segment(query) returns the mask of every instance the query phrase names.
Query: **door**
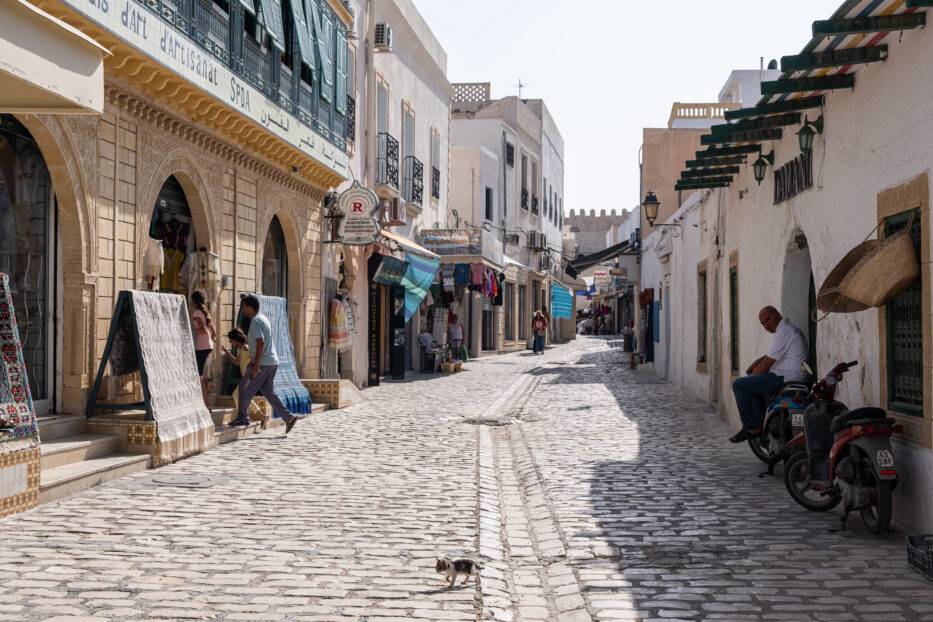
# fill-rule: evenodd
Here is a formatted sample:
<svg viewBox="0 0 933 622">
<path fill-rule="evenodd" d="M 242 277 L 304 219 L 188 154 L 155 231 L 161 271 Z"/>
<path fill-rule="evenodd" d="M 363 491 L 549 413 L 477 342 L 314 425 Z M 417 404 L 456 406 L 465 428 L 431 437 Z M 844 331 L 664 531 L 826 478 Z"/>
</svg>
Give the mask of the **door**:
<svg viewBox="0 0 933 622">
<path fill-rule="evenodd" d="M 669 286 L 665 286 L 664 291 L 663 303 L 664 311 L 664 327 L 663 338 L 665 346 L 664 380 L 670 380 L 671 337 L 670 320 L 670 290 Z"/>
</svg>

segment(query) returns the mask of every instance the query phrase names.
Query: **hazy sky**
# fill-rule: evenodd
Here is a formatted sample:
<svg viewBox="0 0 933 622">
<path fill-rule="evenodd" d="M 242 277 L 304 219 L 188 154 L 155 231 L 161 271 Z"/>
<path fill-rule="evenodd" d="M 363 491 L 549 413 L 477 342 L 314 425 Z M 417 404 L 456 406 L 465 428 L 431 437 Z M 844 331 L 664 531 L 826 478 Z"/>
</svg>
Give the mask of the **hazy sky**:
<svg viewBox="0 0 933 622">
<path fill-rule="evenodd" d="M 843 0 L 602 0 L 568 1 L 544 0 L 413 0 L 448 55 L 448 77 L 451 82 L 492 82 L 492 98 L 518 94 L 518 80 L 529 85 L 523 89 L 522 97 L 543 99 L 554 117 L 565 142 L 564 209 L 629 209 L 638 203 L 638 157 L 643 127 L 666 127 L 673 102 L 714 102 L 732 69 L 757 69 L 763 56 L 765 60 L 798 53 L 810 38 L 812 21 L 829 18 Z"/>
</svg>

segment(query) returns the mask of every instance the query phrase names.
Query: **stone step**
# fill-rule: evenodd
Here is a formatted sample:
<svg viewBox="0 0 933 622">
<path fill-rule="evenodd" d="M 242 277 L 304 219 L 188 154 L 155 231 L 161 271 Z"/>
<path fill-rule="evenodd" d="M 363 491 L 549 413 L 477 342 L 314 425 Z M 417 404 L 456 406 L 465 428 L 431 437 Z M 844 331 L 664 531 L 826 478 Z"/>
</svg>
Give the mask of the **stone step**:
<svg viewBox="0 0 933 622">
<path fill-rule="evenodd" d="M 261 431 L 261 425 L 259 421 L 255 421 L 246 426 L 215 425 L 215 438 L 218 445 L 224 444 L 253 436 Z"/>
<path fill-rule="evenodd" d="M 87 489 L 102 483 L 128 475 L 132 473 L 148 469 L 151 463 L 151 457 L 147 455 L 111 454 L 41 471 L 39 503 L 47 503 Z"/>
<path fill-rule="evenodd" d="M 113 435 L 97 434 L 79 434 L 75 435 L 48 440 L 41 439 L 40 443 L 41 465 L 41 470 L 44 471 L 89 459 L 116 453 L 119 447 L 119 438 Z"/>
<path fill-rule="evenodd" d="M 49 414 L 37 417 L 37 421 L 39 430 L 40 441 L 44 443 L 60 438 L 85 433 L 86 416 L 82 415 L 60 414 Z"/>
<path fill-rule="evenodd" d="M 210 410 L 212 420 L 213 420 L 215 427 L 225 426 L 235 420 L 237 415 L 235 410 L 231 407 L 216 407 Z"/>
</svg>

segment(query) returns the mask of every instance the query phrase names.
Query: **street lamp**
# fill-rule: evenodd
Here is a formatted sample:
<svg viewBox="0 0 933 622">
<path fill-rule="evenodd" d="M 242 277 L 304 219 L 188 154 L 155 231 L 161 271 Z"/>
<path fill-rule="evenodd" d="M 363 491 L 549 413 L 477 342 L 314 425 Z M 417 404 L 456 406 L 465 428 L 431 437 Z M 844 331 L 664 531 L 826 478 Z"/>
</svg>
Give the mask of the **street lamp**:
<svg viewBox="0 0 933 622">
<path fill-rule="evenodd" d="M 810 122 L 805 116 L 805 121 L 803 127 L 798 131 L 797 135 L 800 149 L 802 153 L 806 154 L 811 153 L 815 134 L 823 134 L 823 126 L 824 124 L 822 114 L 816 121 Z"/>
<path fill-rule="evenodd" d="M 681 225 L 677 223 L 663 224 L 654 225 L 658 215 L 660 203 L 654 192 L 649 190 L 646 195 L 642 205 L 646 219 L 650 226 L 660 230 L 669 232 L 672 237 L 680 237 L 682 230 Z"/>
<path fill-rule="evenodd" d="M 760 184 L 763 180 L 765 176 L 767 168 L 769 164 L 773 165 L 774 161 L 774 153 L 773 150 L 768 154 L 763 154 L 753 163 L 754 179 Z"/>
</svg>

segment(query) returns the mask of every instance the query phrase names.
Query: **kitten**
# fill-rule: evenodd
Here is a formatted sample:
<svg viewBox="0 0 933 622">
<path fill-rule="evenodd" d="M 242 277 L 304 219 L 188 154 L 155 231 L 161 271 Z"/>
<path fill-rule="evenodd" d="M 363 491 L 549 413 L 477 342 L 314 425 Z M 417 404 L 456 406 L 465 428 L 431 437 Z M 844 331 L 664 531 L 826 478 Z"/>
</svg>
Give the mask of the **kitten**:
<svg viewBox="0 0 933 622">
<path fill-rule="evenodd" d="M 445 557 L 443 558 L 438 558 L 435 569 L 437 573 L 445 573 L 450 581 L 450 587 L 453 587 L 458 576 L 462 574 L 464 578 L 463 584 L 465 584 L 471 576 L 475 577 L 478 582 L 479 572 L 484 566 L 478 562 L 467 558 L 453 559 Z"/>
</svg>

